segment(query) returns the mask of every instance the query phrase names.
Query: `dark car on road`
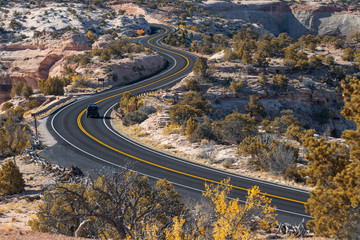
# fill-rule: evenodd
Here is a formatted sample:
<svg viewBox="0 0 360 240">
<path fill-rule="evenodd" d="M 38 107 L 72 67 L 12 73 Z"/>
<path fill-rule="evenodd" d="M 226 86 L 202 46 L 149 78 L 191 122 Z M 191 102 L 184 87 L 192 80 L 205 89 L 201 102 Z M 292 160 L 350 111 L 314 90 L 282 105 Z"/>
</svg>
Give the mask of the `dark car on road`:
<svg viewBox="0 0 360 240">
<path fill-rule="evenodd" d="M 95 104 L 89 104 L 88 108 L 87 106 L 86 117 L 89 118 L 87 117 L 92 117 L 99 118 L 100 114 L 99 116 L 99 107 Z"/>
</svg>

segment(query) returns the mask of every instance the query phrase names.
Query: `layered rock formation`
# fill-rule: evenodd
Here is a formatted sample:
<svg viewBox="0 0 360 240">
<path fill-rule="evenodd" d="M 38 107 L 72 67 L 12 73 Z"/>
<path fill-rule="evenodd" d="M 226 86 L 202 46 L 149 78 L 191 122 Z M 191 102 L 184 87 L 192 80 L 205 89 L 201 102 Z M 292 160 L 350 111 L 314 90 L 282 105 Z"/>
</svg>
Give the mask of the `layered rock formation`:
<svg viewBox="0 0 360 240">
<path fill-rule="evenodd" d="M 37 81 L 40 79 L 48 79 L 49 73 L 54 66 L 65 57 L 78 53 L 85 50 L 91 49 L 91 45 L 88 41 L 85 35 L 81 34 L 68 32 L 63 35 L 60 39 L 53 39 L 50 34 L 45 34 L 38 38 L 26 43 L 6 44 L 0 46 L 0 67 L 2 71 L 0 73 L 0 102 L 6 101 L 9 97 L 9 93 L 12 85 L 19 81 L 23 81 L 29 83 L 33 88 L 37 88 Z"/>
<path fill-rule="evenodd" d="M 19 81 L 23 81 L 28 83 L 36 89 L 38 80 L 60 72 L 63 60 L 66 57 L 87 50 L 94 48 L 102 48 L 117 35 L 118 37 L 125 36 L 136 36 L 136 30 L 143 29 L 145 33 L 150 33 L 151 29 L 147 21 L 142 18 L 131 16 L 120 15 L 111 8 L 103 8 L 93 9 L 84 4 L 51 3 L 47 3 L 47 6 L 39 8 L 37 5 L 25 2 L 12 5 L 10 4 L 0 10 L 0 18 L 3 19 L 0 29 L 0 103 L 8 99 L 12 85 Z M 92 46 L 88 38 L 85 34 L 89 32 L 98 37 L 104 34 L 110 28 L 111 37 L 100 37 L 100 41 Z"/>
<path fill-rule="evenodd" d="M 360 24 L 360 13 L 351 8 L 329 5 L 323 5 L 319 3 L 306 3 L 300 4 L 277 1 L 259 2 L 245 2 L 241 4 L 218 2 L 213 2 L 204 5 L 206 9 L 215 14 L 222 14 L 228 18 L 238 19 L 244 22 L 255 23 L 261 25 L 270 32 L 276 35 L 283 32 L 287 32 L 292 37 L 296 38 L 309 33 L 322 35 L 326 34 L 331 35 L 337 35 L 342 34 L 347 35 L 359 30 Z"/>
<path fill-rule="evenodd" d="M 153 74 L 159 71 L 163 68 L 166 63 L 164 59 L 160 55 L 154 54 L 149 55 L 143 53 L 139 54 L 136 54 L 132 60 L 128 58 L 120 59 L 113 59 L 109 62 L 101 62 L 95 61 L 85 67 L 77 66 L 71 66 L 78 73 L 84 76 L 89 76 L 89 80 L 93 79 L 93 84 L 97 84 L 97 79 L 102 78 L 105 80 L 104 85 L 107 86 L 111 85 L 114 86 L 122 85 L 144 78 Z M 56 68 L 52 69 L 50 73 L 52 75 L 58 75 L 59 71 L 58 70 L 64 69 L 61 64 Z"/>
</svg>

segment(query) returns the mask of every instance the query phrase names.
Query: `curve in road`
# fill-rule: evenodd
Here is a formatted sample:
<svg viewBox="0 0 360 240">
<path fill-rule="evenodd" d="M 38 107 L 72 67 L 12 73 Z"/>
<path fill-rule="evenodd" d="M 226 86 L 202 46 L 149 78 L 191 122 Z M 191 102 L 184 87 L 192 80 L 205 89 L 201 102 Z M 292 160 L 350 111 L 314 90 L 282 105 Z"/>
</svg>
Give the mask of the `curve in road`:
<svg viewBox="0 0 360 240">
<path fill-rule="evenodd" d="M 48 127 L 60 144 L 62 154 L 73 156 L 74 152 L 79 155 L 83 156 L 82 160 L 76 164 L 87 169 L 96 168 L 100 165 L 110 165 L 123 168 L 131 159 L 133 163 L 133 169 L 143 174 L 155 179 L 165 178 L 179 188 L 181 193 L 191 197 L 201 197 L 205 182 L 217 183 L 230 176 L 233 189 L 231 197 L 245 199 L 248 189 L 257 184 L 264 194 L 272 198 L 274 203 L 278 208 L 279 221 L 299 222 L 303 218 L 310 219 L 309 215 L 305 214 L 304 204 L 309 196 L 306 191 L 233 174 L 189 162 L 152 149 L 134 141 L 116 131 L 111 125 L 110 110 L 115 102 L 119 101 L 123 93 L 128 92 L 135 94 L 160 88 L 177 81 L 192 71 L 192 66 L 196 59 L 194 55 L 165 47 L 158 43 L 171 29 L 165 26 L 156 25 L 157 29 L 161 33 L 149 37 L 137 40 L 144 45 L 153 48 L 169 62 L 168 69 L 152 77 L 131 85 L 86 97 L 60 110 L 51 116 L 47 122 Z M 103 117 L 96 119 L 88 119 L 84 117 L 85 108 L 92 101 L 99 105 Z"/>
</svg>

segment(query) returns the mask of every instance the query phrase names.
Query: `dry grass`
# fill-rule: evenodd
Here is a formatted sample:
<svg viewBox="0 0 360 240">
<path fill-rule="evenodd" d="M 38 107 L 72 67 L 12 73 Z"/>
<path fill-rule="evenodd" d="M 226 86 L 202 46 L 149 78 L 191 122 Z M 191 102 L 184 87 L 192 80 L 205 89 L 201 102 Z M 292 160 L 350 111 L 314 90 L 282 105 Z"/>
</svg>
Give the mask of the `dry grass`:
<svg viewBox="0 0 360 240">
<path fill-rule="evenodd" d="M 9 224 L 2 224 L 1 223 L 0 228 L 2 231 L 6 231 L 15 230 L 16 228 Z"/>
<path fill-rule="evenodd" d="M 1 202 L 0 215 L 0 229 L 5 231 L 18 229 L 25 230 L 29 229 L 27 223 L 31 216 L 35 214 L 41 201 L 36 200 L 28 202 L 26 199 L 27 196 L 33 196 L 34 192 L 36 192 L 42 189 L 44 185 L 46 185 L 54 183 L 53 179 L 49 176 L 45 176 L 40 166 L 33 163 L 28 163 L 25 158 L 17 157 L 16 162 L 19 167 L 20 171 L 23 175 L 26 185 L 25 190 L 23 193 L 7 197 L 6 200 Z"/>
</svg>

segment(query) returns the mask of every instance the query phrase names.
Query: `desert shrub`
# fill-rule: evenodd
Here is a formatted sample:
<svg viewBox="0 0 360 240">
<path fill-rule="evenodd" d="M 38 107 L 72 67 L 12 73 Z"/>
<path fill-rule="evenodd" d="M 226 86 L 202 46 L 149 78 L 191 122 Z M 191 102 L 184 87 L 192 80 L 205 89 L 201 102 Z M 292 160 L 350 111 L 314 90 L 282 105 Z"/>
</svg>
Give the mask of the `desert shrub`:
<svg viewBox="0 0 360 240">
<path fill-rule="evenodd" d="M 258 81 L 260 84 L 264 86 L 268 83 L 268 79 L 266 75 L 262 72 L 258 74 L 260 75 L 259 76 Z"/>
<path fill-rule="evenodd" d="M 10 28 L 14 30 L 19 29 L 22 27 L 22 24 L 14 19 L 12 19 L 9 24 L 9 28 Z"/>
<path fill-rule="evenodd" d="M 287 130 L 284 135 L 288 138 L 294 140 L 298 141 L 299 142 L 303 142 L 300 140 L 304 137 L 311 137 L 315 134 L 315 130 L 313 129 L 309 129 L 307 130 L 301 129 L 301 126 L 293 124 L 291 124 L 287 129 Z"/>
<path fill-rule="evenodd" d="M 72 87 L 75 88 L 95 88 L 96 86 L 96 84 L 92 82 L 91 81 L 89 77 L 83 77 L 79 75 L 76 75 L 75 77 L 74 75 L 72 79 L 73 83 Z"/>
<path fill-rule="evenodd" d="M 11 97 L 20 96 L 21 96 L 21 93 L 22 89 L 25 84 L 24 82 L 17 82 L 16 84 L 12 86 L 11 93 L 10 92 Z"/>
<path fill-rule="evenodd" d="M 194 130 L 189 136 L 188 138 L 190 142 L 198 142 L 204 139 L 210 140 L 214 140 L 216 138 L 215 135 L 213 128 L 211 125 L 205 122 L 201 124 L 198 124 Z"/>
<path fill-rule="evenodd" d="M 39 207 L 35 218 L 29 221 L 29 225 L 33 231 L 57 233 L 74 236 L 76 229 L 79 236 L 96 239 L 150 239 L 146 234 L 147 230 L 144 224 L 146 221 L 146 225 L 160 239 L 164 239 L 164 230 L 168 226 L 172 224 L 172 220 L 175 216 L 179 216 L 185 210 L 183 205 L 180 200 L 180 195 L 174 190 L 173 185 L 164 179 L 156 181 L 154 184 L 149 182 L 148 178 L 137 173 L 118 169 L 90 176 L 86 180 L 79 183 L 68 183 L 56 185 L 43 193 L 43 200 Z M 88 220 L 81 230 L 77 228 L 86 220 Z"/>
<path fill-rule="evenodd" d="M 340 85 L 340 82 L 346 78 L 346 74 L 344 69 L 340 66 L 336 66 L 332 65 L 328 71 L 326 75 L 322 80 L 323 81 L 330 86 Z"/>
<path fill-rule="evenodd" d="M 260 52 L 265 56 L 263 57 L 273 57 L 273 48 L 270 41 L 271 37 L 271 36 L 267 34 L 263 36 L 262 36 L 257 43 L 257 51 Z"/>
<path fill-rule="evenodd" d="M 27 101 L 25 105 L 25 108 L 28 110 L 34 109 L 35 108 L 39 106 L 40 106 L 40 102 L 38 100 L 34 99 L 34 100 Z"/>
<path fill-rule="evenodd" d="M 0 157 L 2 157 L 19 154 L 29 143 L 29 131 L 28 126 L 22 123 L 24 111 L 24 109 L 20 106 L 8 109 L 5 113 L 0 115 Z"/>
<path fill-rule="evenodd" d="M 92 31 L 88 31 L 86 34 L 86 36 L 89 40 L 89 41 L 93 43 L 96 39 L 97 38 L 96 34 L 91 32 Z"/>
<path fill-rule="evenodd" d="M 266 113 L 263 105 L 260 103 L 259 98 L 252 95 L 251 94 L 250 99 L 246 108 L 248 112 L 249 112 L 251 116 L 258 116 L 265 117 L 266 115 Z"/>
<path fill-rule="evenodd" d="M 195 108 L 203 112 L 204 114 L 210 112 L 211 110 L 211 105 L 203 98 L 202 93 L 198 92 L 190 91 L 188 93 L 184 94 L 182 101 L 181 100 L 180 104 L 185 105 L 193 106 Z"/>
<path fill-rule="evenodd" d="M 197 127 L 198 126 L 198 122 L 194 119 L 190 117 L 187 121 L 186 123 L 186 127 L 185 134 L 186 132 L 186 137 L 189 138 L 193 133 Z"/>
<path fill-rule="evenodd" d="M 298 51 L 295 46 L 290 46 L 292 47 L 288 47 L 285 51 L 285 55 L 283 60 L 283 64 L 296 70 L 304 70 L 307 68 L 308 64 L 308 60 L 307 53 L 303 51 Z"/>
<path fill-rule="evenodd" d="M 33 90 L 31 86 L 27 84 L 25 84 L 22 89 L 21 94 L 23 96 L 28 99 L 33 93 Z"/>
<path fill-rule="evenodd" d="M 44 79 L 40 79 L 38 82 L 38 86 L 40 90 L 41 91 L 42 91 L 44 95 L 63 95 L 64 93 L 64 82 L 58 77 L 50 77 L 46 80 Z"/>
<path fill-rule="evenodd" d="M 139 109 L 139 108 L 142 104 L 142 102 L 137 96 L 133 96 L 131 93 L 127 92 L 125 93 L 124 93 L 120 101 L 119 106 L 119 111 L 125 113 L 125 114 Z"/>
<path fill-rule="evenodd" d="M 240 90 L 241 89 L 244 87 L 244 83 L 240 80 L 236 81 L 232 81 L 230 84 L 230 87 L 229 87 L 233 93 L 238 93 Z"/>
<path fill-rule="evenodd" d="M 324 60 L 322 58 L 318 56 L 313 55 L 309 57 L 309 64 L 315 66 L 319 66 L 323 65 L 322 61 Z"/>
<path fill-rule="evenodd" d="M 163 135 L 178 134 L 184 134 L 184 127 L 181 125 L 168 124 L 168 125 L 164 127 L 163 134 Z"/>
<path fill-rule="evenodd" d="M 352 48 L 347 48 L 343 50 L 343 52 L 342 59 L 346 61 L 352 61 L 354 60 L 354 56 L 355 52 Z"/>
<path fill-rule="evenodd" d="M 268 66 L 269 62 L 265 55 L 260 51 L 257 51 L 254 55 L 252 59 L 254 64 L 260 67 L 264 67 Z"/>
<path fill-rule="evenodd" d="M 249 157 L 249 164 L 253 166 L 259 170 L 271 171 L 271 172 L 284 174 L 290 165 L 297 162 L 298 154 L 298 149 L 293 147 L 286 143 L 281 141 L 275 140 L 274 136 L 268 135 L 260 135 L 262 136 L 247 137 L 239 144 L 238 149 L 238 153 Z"/>
<path fill-rule="evenodd" d="M 252 64 L 253 62 L 253 60 L 251 56 L 249 51 L 244 50 L 243 52 L 242 50 L 241 59 L 244 64 Z"/>
<path fill-rule="evenodd" d="M 232 163 L 233 165 L 233 160 L 231 159 L 227 159 L 225 160 L 224 160 L 222 164 L 225 169 L 226 167 L 226 169 L 231 167 Z"/>
<path fill-rule="evenodd" d="M 257 126 L 255 118 L 250 116 L 250 114 L 243 114 L 235 112 L 227 116 L 223 121 L 219 121 L 215 123 L 215 131 L 217 136 L 221 141 L 232 144 L 239 143 L 248 136 L 257 133 Z"/>
<path fill-rule="evenodd" d="M 149 105 L 141 105 L 138 109 L 138 110 L 143 112 L 147 114 L 148 115 L 155 113 L 157 111 L 156 107 Z"/>
<path fill-rule="evenodd" d="M 292 180 L 298 183 L 304 183 L 305 181 L 305 180 L 301 175 L 299 171 L 299 169 L 296 164 L 292 164 L 285 170 L 284 175 L 285 179 Z"/>
<path fill-rule="evenodd" d="M 11 108 L 12 106 L 13 108 L 13 103 L 11 102 L 5 102 L 2 107 L 2 111 L 5 111 Z"/>
<path fill-rule="evenodd" d="M 263 161 L 262 165 L 266 171 L 271 171 L 271 172 L 284 174 L 286 170 L 292 164 L 296 163 L 298 158 L 298 149 L 293 147 L 290 145 L 285 143 L 285 142 L 273 140 L 270 145 L 269 147 L 270 151 L 262 157 Z"/>
<path fill-rule="evenodd" d="M 344 48 L 344 43 L 346 42 L 342 39 L 336 39 L 333 43 L 334 48 L 337 49 Z"/>
<path fill-rule="evenodd" d="M 232 61 L 237 59 L 238 57 L 237 53 L 230 49 L 231 48 L 226 48 L 224 51 L 224 55 L 223 59 L 226 61 Z"/>
<path fill-rule="evenodd" d="M 238 145 L 237 150 L 238 154 L 244 155 L 245 156 L 249 156 L 255 159 L 266 146 L 263 142 L 262 138 L 258 135 L 254 135 L 256 136 L 249 136 L 247 137 Z"/>
<path fill-rule="evenodd" d="M 134 125 L 135 124 L 139 124 L 144 121 L 148 118 L 148 115 L 142 111 L 136 110 L 137 111 L 128 112 L 122 120 L 123 125 L 126 126 Z"/>
<path fill-rule="evenodd" d="M 333 56 L 332 55 L 328 55 L 324 58 L 323 62 L 324 64 L 330 66 L 330 65 L 334 65 L 335 61 Z"/>
<path fill-rule="evenodd" d="M 204 79 L 206 75 L 206 72 L 208 68 L 207 59 L 202 57 L 198 57 L 194 64 L 193 70 L 194 76 L 198 79 Z"/>
<path fill-rule="evenodd" d="M 302 126 L 302 124 L 294 115 L 292 110 L 283 110 L 279 113 L 281 113 L 281 117 L 275 117 L 274 120 L 270 121 L 269 120 L 265 120 L 261 122 L 262 128 L 266 133 L 269 133 L 277 135 L 284 134 L 287 130 L 289 126 L 293 124 L 296 126 Z"/>
<path fill-rule="evenodd" d="M 271 79 L 272 82 L 274 87 L 277 91 L 286 91 L 288 87 L 289 81 L 289 79 L 284 75 L 278 75 L 278 74 L 274 76 Z"/>
<path fill-rule="evenodd" d="M 10 195 L 22 192 L 24 190 L 25 184 L 22 174 L 23 173 L 20 173 L 19 169 L 13 161 L 8 161 L 1 166 L 0 175 L 0 196 Z"/>
<path fill-rule="evenodd" d="M 178 104 L 171 107 L 170 107 L 169 111 L 170 113 L 170 117 L 172 124 L 184 126 L 189 118 L 200 117 L 204 115 L 203 111 L 188 105 L 182 105 Z"/>
<path fill-rule="evenodd" d="M 192 91 L 196 91 L 196 92 L 200 90 L 200 86 L 198 81 L 196 79 L 192 78 L 187 82 L 186 82 L 185 86 L 187 90 Z"/>
<path fill-rule="evenodd" d="M 12 86 L 11 93 L 10 92 L 11 97 L 19 96 L 23 96 L 27 98 L 33 94 L 33 90 L 31 86 L 24 82 L 17 82 L 16 84 Z"/>
</svg>

